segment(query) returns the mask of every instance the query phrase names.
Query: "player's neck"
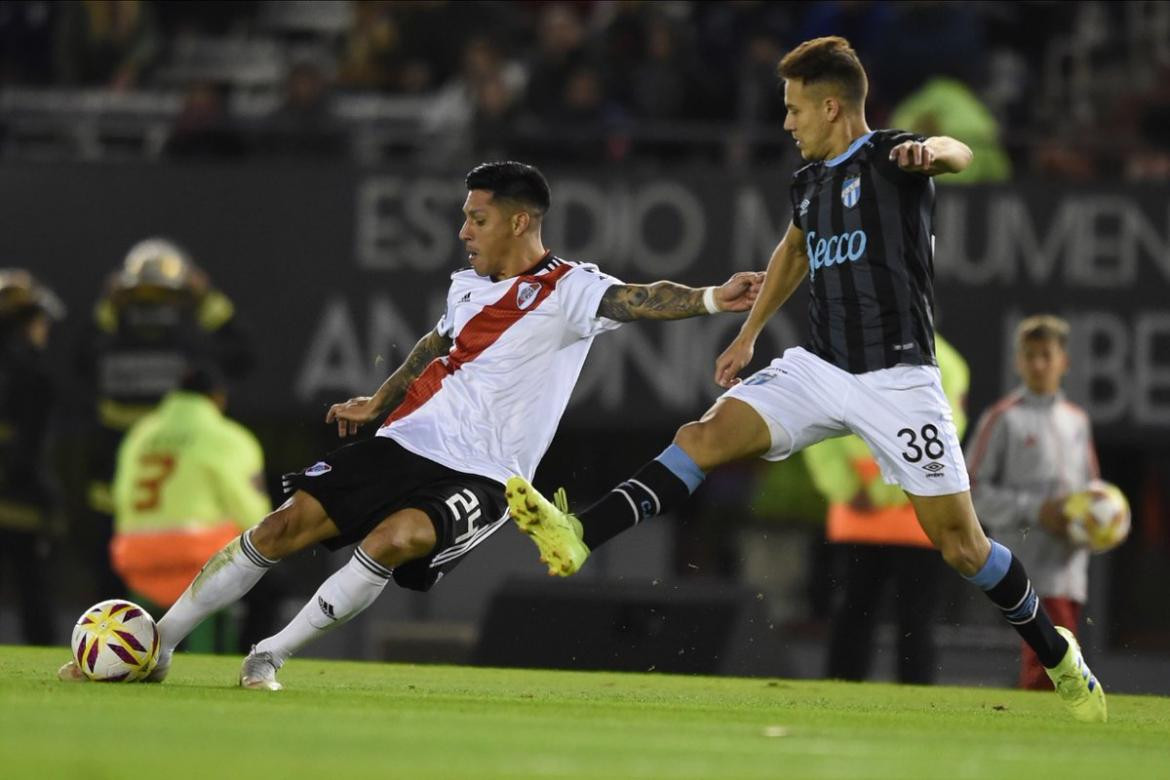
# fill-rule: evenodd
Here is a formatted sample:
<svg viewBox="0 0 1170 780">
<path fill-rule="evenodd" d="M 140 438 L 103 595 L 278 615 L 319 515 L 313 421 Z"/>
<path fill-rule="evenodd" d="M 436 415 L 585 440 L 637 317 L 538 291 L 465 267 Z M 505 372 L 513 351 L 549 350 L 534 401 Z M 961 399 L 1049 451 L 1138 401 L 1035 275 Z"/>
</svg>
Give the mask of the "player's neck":
<svg viewBox="0 0 1170 780">
<path fill-rule="evenodd" d="M 835 158 L 847 151 L 853 142 L 871 131 L 863 114 L 852 117 L 842 117 L 841 121 L 832 125 L 831 140 L 825 159 L 830 160 Z"/>
<path fill-rule="evenodd" d="M 500 272 L 494 277 L 497 281 L 512 278 L 524 273 L 538 264 L 549 252 L 539 240 L 532 242 L 526 242 L 515 254 L 508 258 Z"/>
</svg>

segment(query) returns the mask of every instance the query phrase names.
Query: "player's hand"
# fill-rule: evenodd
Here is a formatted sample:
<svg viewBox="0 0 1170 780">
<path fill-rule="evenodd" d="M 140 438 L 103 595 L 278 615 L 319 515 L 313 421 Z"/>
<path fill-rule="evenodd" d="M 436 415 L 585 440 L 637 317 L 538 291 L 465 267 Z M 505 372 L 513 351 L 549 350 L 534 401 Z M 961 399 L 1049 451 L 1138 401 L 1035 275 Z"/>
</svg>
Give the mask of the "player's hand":
<svg viewBox="0 0 1170 780">
<path fill-rule="evenodd" d="M 763 284 L 765 276 L 765 272 L 740 272 L 732 275 L 730 279 L 722 285 L 716 288 L 714 296 L 717 305 L 721 311 L 737 312 L 749 310 L 758 296 Z"/>
<path fill-rule="evenodd" d="M 936 157 L 925 142 L 913 141 L 906 141 L 894 147 L 890 152 L 889 159 L 894 162 L 903 170 L 909 172 L 930 173 Z"/>
<path fill-rule="evenodd" d="M 750 362 L 754 353 L 754 340 L 745 339 L 741 337 L 736 339 L 716 360 L 714 379 L 717 384 L 726 389 L 732 387 L 741 381 L 738 377 L 739 372 Z"/>
<path fill-rule="evenodd" d="M 1040 510 L 1039 518 L 1040 526 L 1057 537 L 1066 538 L 1068 534 L 1069 519 L 1064 512 L 1064 507 L 1068 496 L 1062 496 L 1045 501 Z"/>
<path fill-rule="evenodd" d="M 328 411 L 325 420 L 327 424 L 336 422 L 338 427 L 338 435 L 343 438 L 349 435 L 356 434 L 360 426 L 378 417 L 382 411 L 371 397 L 355 397 L 344 402 L 332 405 Z"/>
</svg>

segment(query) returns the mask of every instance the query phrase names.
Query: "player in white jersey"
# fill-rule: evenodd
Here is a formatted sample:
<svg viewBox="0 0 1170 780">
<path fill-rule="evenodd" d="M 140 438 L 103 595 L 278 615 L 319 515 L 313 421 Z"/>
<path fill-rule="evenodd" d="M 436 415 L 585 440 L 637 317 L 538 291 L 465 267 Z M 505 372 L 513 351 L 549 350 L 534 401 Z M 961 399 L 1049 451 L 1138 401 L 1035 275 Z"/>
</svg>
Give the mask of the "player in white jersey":
<svg viewBox="0 0 1170 780">
<path fill-rule="evenodd" d="M 357 615 L 375 600 L 392 576 L 400 586 L 425 591 L 501 525 L 508 515 L 502 484 L 513 472 L 531 476 L 553 436 L 595 335 L 635 319 L 677 319 L 711 313 L 749 310 L 761 286 L 763 273 L 738 273 L 721 286 L 696 289 L 668 282 L 629 286 L 589 265 L 562 261 L 544 248 L 539 228 L 550 203 L 549 187 L 537 169 L 517 162 L 483 163 L 469 173 L 461 233 L 472 269 L 453 274 L 444 315 L 375 394 L 332 405 L 326 417 L 343 437 L 390 412 L 376 436 L 345 446 L 285 480 L 290 499 L 214 556 L 159 623 L 162 647 L 153 682 L 165 678 L 175 646 L 206 617 L 240 598 L 279 560 L 319 542 L 332 549 L 358 542 L 350 562 L 325 581 L 292 622 L 276 635 L 260 641 L 244 661 L 239 683 L 246 688 L 277 690 L 276 672 L 290 655 L 312 639 Z M 59 673 L 65 680 L 79 677 L 69 663 Z"/>
</svg>

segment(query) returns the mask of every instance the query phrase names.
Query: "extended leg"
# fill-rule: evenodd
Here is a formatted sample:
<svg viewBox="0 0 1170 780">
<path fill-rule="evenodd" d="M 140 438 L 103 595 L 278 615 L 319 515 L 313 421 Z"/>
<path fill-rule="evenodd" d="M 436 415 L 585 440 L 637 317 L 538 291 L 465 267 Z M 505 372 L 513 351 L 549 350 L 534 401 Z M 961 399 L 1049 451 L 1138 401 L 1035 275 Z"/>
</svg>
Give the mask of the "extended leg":
<svg viewBox="0 0 1170 780">
<path fill-rule="evenodd" d="M 245 595 L 267 571 L 281 559 L 313 544 L 336 535 L 338 531 L 317 500 L 303 491 L 297 491 L 286 503 L 270 514 L 258 525 L 231 542 L 210 559 L 180 598 L 159 621 L 161 644 L 159 664 L 149 680 L 161 681 L 166 675 L 175 646 L 208 616 L 222 609 Z"/>
<path fill-rule="evenodd" d="M 700 420 L 683 426 L 669 447 L 577 517 L 548 501 L 523 478 L 515 477 L 509 480 L 506 492 L 512 515 L 522 530 L 534 539 L 551 574 L 567 576 L 578 570 L 591 550 L 647 518 L 667 512 L 685 501 L 704 479 L 707 471 L 721 464 L 766 453 L 773 445 L 772 434 L 758 413 L 747 404 L 732 398 L 721 398 Z"/>
<path fill-rule="evenodd" d="M 922 528 L 950 566 L 983 590 L 1032 649 L 1046 669 L 1063 701 L 1077 719 L 1089 721 L 1105 721 L 1106 708 L 1103 690 L 1084 662 L 1075 639 L 1067 629 L 1054 627 L 1048 613 L 1043 609 L 1022 565 L 1010 550 L 997 542 L 988 540 L 979 524 L 968 491 L 944 496 L 928 497 L 910 495 Z"/>
<path fill-rule="evenodd" d="M 253 689 L 279 690 L 281 686 L 275 679 L 276 672 L 287 659 L 307 643 L 356 616 L 374 602 L 386 585 L 395 567 L 427 555 L 436 545 L 436 533 L 429 517 L 419 509 L 405 509 L 388 516 L 358 546 L 352 559 L 323 583 L 314 595 L 286 627 L 274 636 L 261 640 L 243 662 L 240 679 L 241 686 Z"/>
</svg>

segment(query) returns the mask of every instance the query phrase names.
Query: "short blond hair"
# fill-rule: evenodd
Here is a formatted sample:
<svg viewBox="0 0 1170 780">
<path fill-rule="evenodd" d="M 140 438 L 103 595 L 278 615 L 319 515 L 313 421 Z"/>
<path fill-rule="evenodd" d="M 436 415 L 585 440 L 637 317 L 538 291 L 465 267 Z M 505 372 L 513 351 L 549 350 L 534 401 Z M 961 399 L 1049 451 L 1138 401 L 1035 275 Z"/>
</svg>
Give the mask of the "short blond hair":
<svg viewBox="0 0 1170 780">
<path fill-rule="evenodd" d="M 1070 331 L 1069 323 L 1062 318 L 1048 314 L 1041 314 L 1028 317 L 1019 323 L 1015 332 L 1016 349 L 1021 349 L 1026 342 L 1033 341 L 1055 341 L 1062 349 L 1066 348 Z"/>
</svg>

